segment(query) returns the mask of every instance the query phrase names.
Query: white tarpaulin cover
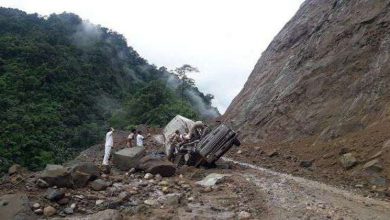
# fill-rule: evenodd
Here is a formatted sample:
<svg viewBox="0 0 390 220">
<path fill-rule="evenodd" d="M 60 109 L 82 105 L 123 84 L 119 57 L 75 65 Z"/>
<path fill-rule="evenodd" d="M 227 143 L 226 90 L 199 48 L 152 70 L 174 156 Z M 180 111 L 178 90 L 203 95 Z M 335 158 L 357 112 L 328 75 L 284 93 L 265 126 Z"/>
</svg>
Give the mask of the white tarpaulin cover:
<svg viewBox="0 0 390 220">
<path fill-rule="evenodd" d="M 187 128 L 189 130 L 193 125 L 195 122 L 191 120 L 180 115 L 177 115 L 166 125 L 163 131 L 163 133 L 165 140 L 165 145 L 166 152 L 167 154 L 169 145 L 168 141 L 169 139 L 176 130 L 179 130 L 181 134 L 185 133 Z"/>
</svg>

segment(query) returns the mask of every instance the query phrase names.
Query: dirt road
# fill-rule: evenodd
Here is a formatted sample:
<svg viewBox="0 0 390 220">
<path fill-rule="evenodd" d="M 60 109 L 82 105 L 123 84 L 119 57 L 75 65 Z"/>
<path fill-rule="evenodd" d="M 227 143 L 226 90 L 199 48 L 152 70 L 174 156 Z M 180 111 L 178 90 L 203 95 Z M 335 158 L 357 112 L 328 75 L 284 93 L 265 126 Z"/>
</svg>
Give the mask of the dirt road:
<svg viewBox="0 0 390 220">
<path fill-rule="evenodd" d="M 262 216 L 261 219 L 355 219 L 390 219 L 390 203 L 365 197 L 318 182 L 309 180 L 302 178 L 276 172 L 249 164 L 233 160 L 228 158 L 224 158 L 225 161 L 230 161 L 243 167 L 243 172 L 235 171 L 237 175 L 243 176 L 249 182 L 253 183 L 263 192 L 262 194 L 266 196 L 265 200 L 266 204 L 267 214 Z"/>
</svg>

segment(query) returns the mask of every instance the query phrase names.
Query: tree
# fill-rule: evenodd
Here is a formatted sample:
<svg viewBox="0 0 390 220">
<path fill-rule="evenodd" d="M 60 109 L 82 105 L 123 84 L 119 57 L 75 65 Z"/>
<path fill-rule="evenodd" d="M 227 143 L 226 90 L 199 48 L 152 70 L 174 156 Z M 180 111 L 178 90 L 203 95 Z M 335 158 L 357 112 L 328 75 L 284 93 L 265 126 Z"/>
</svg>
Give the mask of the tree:
<svg viewBox="0 0 390 220">
<path fill-rule="evenodd" d="M 188 64 L 184 64 L 184 65 L 174 70 L 173 73 L 174 74 L 180 79 L 181 83 L 178 89 L 180 90 L 181 98 L 182 102 L 184 102 L 184 91 L 189 88 L 195 86 L 195 80 L 189 77 L 188 78 L 188 73 L 195 72 L 199 72 L 198 68 L 192 66 Z"/>
</svg>

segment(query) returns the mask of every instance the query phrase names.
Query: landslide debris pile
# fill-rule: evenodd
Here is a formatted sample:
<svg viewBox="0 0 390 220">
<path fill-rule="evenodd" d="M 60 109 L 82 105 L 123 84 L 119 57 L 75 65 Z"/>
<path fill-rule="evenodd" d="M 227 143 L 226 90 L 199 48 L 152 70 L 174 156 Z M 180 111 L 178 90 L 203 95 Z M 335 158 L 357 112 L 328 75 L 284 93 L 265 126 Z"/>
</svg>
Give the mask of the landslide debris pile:
<svg viewBox="0 0 390 220">
<path fill-rule="evenodd" d="M 93 220 L 108 219 L 118 220 L 123 219 L 159 219 L 163 217 L 167 219 L 177 218 L 188 219 L 198 218 L 203 219 L 209 219 L 219 215 L 223 219 L 247 219 L 262 214 L 263 208 L 260 204 L 259 196 L 248 190 L 250 184 L 241 177 L 225 174 L 231 172 L 231 165 L 226 164 L 214 170 L 207 170 L 184 166 L 178 169 L 165 159 L 158 156 L 158 150 L 163 148 L 151 139 L 146 142 L 146 149 L 132 148 L 125 148 L 127 133 L 119 130 L 115 136 L 115 146 L 112 159 L 111 174 L 104 174 L 100 165 L 104 149 L 102 145 L 93 146 L 81 153 L 79 157 L 62 165 L 47 165 L 43 171 L 33 173 L 17 164 L 10 167 L 7 174 L 0 178 L 0 219 L 66 219 L 79 220 L 88 218 Z"/>
<path fill-rule="evenodd" d="M 386 0 L 368 1 L 364 0 L 348 1 L 334 0 L 330 1 L 320 0 L 307 0 L 301 6 L 299 10 L 274 39 L 256 64 L 244 87 L 226 111 L 223 119 L 230 122 L 240 132 L 241 141 L 253 144 L 248 151 L 259 145 L 267 151 L 279 150 L 281 161 L 289 161 L 284 167 L 299 163 L 303 160 L 311 161 L 314 167 L 321 168 L 323 173 L 315 172 L 317 176 L 324 175 L 325 180 L 338 175 L 346 179 L 354 179 L 344 174 L 362 174 L 359 170 L 375 166 L 376 179 L 367 184 L 387 186 L 386 179 L 390 179 L 390 154 L 385 142 L 389 139 L 390 111 L 390 64 L 389 60 L 390 42 L 390 1 Z M 251 157 L 256 158 L 252 153 Z"/>
</svg>

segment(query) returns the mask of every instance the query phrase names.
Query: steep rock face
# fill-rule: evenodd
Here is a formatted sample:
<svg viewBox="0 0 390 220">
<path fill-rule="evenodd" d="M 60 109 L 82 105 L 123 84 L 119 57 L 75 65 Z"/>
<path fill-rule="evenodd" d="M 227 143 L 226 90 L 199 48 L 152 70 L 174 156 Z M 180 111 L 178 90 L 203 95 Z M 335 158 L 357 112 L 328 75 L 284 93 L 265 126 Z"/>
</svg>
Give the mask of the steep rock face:
<svg viewBox="0 0 390 220">
<path fill-rule="evenodd" d="M 230 121 L 235 128 L 240 131 L 241 137 L 244 141 L 257 143 L 287 141 L 317 135 L 319 140 L 329 140 L 346 134 L 364 129 L 387 118 L 390 113 L 390 64 L 389 60 L 390 44 L 390 0 L 357 0 L 353 1 L 333 0 L 307 0 L 302 5 L 298 12 L 286 25 L 274 39 L 258 61 L 245 86 L 229 107 L 224 116 L 224 121 Z"/>
</svg>

